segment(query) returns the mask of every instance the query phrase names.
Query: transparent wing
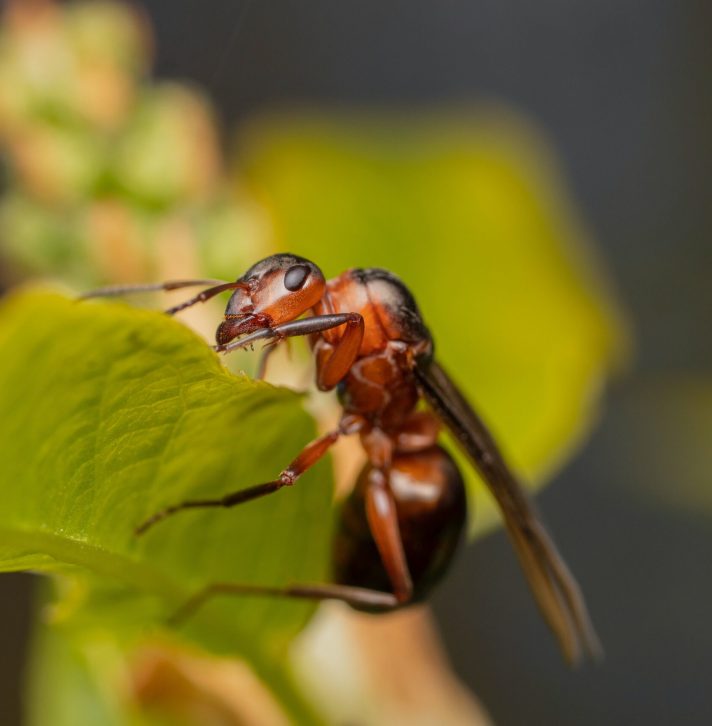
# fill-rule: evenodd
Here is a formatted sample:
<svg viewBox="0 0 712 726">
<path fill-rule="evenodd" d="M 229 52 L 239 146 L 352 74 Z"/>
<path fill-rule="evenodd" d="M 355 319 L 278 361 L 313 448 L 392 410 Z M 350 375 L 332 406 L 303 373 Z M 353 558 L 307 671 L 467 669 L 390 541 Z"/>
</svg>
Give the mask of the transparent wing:
<svg viewBox="0 0 712 726">
<path fill-rule="evenodd" d="M 428 402 L 454 436 L 484 480 L 502 512 L 506 528 L 540 610 L 557 638 L 565 658 L 571 665 L 580 662 L 584 648 L 593 659 L 602 657 L 602 650 L 589 616 L 580 588 L 539 518 L 531 501 L 505 462 L 494 440 L 483 422 L 448 375 L 438 363 L 422 358 L 416 362 L 415 373 L 423 394 Z"/>
</svg>

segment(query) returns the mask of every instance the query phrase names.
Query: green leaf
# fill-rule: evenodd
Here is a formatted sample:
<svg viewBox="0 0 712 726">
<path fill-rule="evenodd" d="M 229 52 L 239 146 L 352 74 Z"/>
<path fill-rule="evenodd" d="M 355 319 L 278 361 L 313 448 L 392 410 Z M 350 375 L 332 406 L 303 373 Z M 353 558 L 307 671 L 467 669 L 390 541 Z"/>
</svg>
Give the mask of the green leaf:
<svg viewBox="0 0 712 726">
<path fill-rule="evenodd" d="M 92 631 L 77 638 L 75 632 L 68 633 L 66 627 L 52 625 L 39 618 L 35 629 L 30 656 L 29 680 L 26 700 L 27 708 L 26 721 L 31 726 L 76 726 L 80 724 L 101 724 L 105 726 L 120 726 L 128 721 L 120 716 L 127 712 L 122 701 L 121 675 L 126 676 L 121 671 L 124 660 L 122 648 L 110 636 Z M 103 687 L 107 682 L 111 682 L 111 688 Z"/>
<path fill-rule="evenodd" d="M 326 116 L 298 115 L 259 120 L 242 133 L 239 160 L 247 189 L 259 199 L 271 218 L 279 247 L 315 260 L 330 277 L 350 267 L 384 267 L 401 276 L 415 295 L 436 342 L 436 352 L 490 424 L 498 440 L 519 469 L 535 482 L 542 482 L 589 429 L 605 378 L 625 347 L 619 314 L 606 288 L 550 154 L 534 131 L 508 114 L 434 114 L 415 117 L 349 114 Z M 493 522 L 493 504 L 476 493 L 475 521 L 483 527 Z M 471 483 L 476 482 L 470 466 L 465 465 Z"/>
<path fill-rule="evenodd" d="M 63 606 L 63 616 L 135 638 L 163 621 L 186 597 L 213 580 L 277 585 L 326 579 L 331 523 L 331 486 L 328 464 L 320 464 L 292 489 L 230 511 L 212 510 L 181 513 L 159 525 L 142 538 L 133 536 L 134 527 L 157 509 L 189 497 L 211 497 L 274 478 L 316 432 L 296 393 L 228 373 L 208 346 L 185 326 L 165 316 L 111 303 L 78 303 L 53 294 L 26 293 L 13 296 L 0 307 L 0 344 L 4 352 L 0 365 L 0 444 L 2 504 L 0 511 L 0 567 L 4 570 L 31 568 L 66 573 L 85 582 Z M 206 606 L 180 633 L 215 651 L 241 655 L 248 660 L 301 722 L 313 718 L 294 690 L 281 664 L 286 647 L 314 609 L 308 604 L 259 598 L 221 598 Z"/>
</svg>

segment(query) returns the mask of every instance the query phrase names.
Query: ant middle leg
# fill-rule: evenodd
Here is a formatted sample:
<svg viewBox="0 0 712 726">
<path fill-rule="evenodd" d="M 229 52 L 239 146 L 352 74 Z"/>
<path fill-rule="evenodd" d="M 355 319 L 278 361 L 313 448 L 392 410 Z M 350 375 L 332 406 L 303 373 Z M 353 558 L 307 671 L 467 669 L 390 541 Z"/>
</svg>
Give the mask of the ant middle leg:
<svg viewBox="0 0 712 726">
<path fill-rule="evenodd" d="M 300 477 L 320 460 L 342 435 L 357 433 L 363 427 L 363 420 L 355 416 L 345 416 L 337 429 L 317 438 L 305 447 L 302 451 L 280 474 L 275 480 L 236 491 L 214 499 L 188 500 L 165 508 L 157 512 L 140 524 L 135 530 L 135 535 L 141 535 L 157 523 L 180 511 L 190 509 L 211 508 L 215 507 L 228 508 L 271 494 L 287 486 L 292 486 Z"/>
</svg>

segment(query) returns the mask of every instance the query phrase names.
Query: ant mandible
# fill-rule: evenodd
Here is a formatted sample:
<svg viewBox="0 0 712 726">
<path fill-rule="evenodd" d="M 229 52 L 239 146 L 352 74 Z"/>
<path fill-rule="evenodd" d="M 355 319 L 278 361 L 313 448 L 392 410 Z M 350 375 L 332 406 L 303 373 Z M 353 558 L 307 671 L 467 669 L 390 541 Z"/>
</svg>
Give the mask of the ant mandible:
<svg viewBox="0 0 712 726">
<path fill-rule="evenodd" d="M 579 661 L 583 649 L 594 658 L 601 653 L 580 589 L 483 422 L 433 355 L 433 340 L 411 293 L 396 275 L 382 269 L 350 269 L 328 282 L 315 263 L 292 254 L 275 254 L 257 263 L 235 282 L 191 280 L 96 290 L 83 297 L 119 295 L 139 291 L 173 290 L 194 285 L 213 285 L 185 302 L 166 311 L 170 315 L 232 289 L 233 293 L 216 334 L 216 352 L 227 353 L 265 339 L 271 343 L 264 353 L 268 355 L 280 341 L 293 336 L 308 336 L 316 361 L 316 382 L 321 392 L 337 388 L 343 412 L 338 428 L 312 441 L 274 480 L 211 499 L 183 501 L 155 513 L 136 529 L 137 535 L 180 510 L 209 507 L 232 507 L 294 485 L 342 436 L 358 434 L 368 460 L 342 507 L 333 549 L 333 584 L 268 587 L 219 582 L 206 587 L 181 608 L 180 620 L 216 594 L 268 595 L 321 600 L 338 599 L 357 609 L 377 612 L 395 609 L 425 599 L 449 567 L 466 523 L 466 499 L 463 479 L 451 455 L 437 442 L 441 422 L 450 430 L 496 499 L 516 554 L 540 609 L 570 664 Z M 429 411 L 417 407 L 422 398 L 429 404 Z"/>
</svg>

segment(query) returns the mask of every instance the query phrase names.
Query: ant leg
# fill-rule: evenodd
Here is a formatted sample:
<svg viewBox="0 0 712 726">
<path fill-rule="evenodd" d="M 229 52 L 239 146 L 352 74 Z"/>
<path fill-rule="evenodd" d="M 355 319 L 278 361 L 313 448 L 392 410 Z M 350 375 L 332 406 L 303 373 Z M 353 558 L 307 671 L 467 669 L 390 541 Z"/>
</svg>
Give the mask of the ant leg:
<svg viewBox="0 0 712 726">
<path fill-rule="evenodd" d="M 280 339 L 296 336 L 303 336 L 321 332 L 345 325 L 352 327 L 363 327 L 363 317 L 357 313 L 341 313 L 315 316 L 281 324 L 273 327 L 262 328 L 238 340 L 233 341 L 227 344 L 214 346 L 214 350 L 224 353 L 249 346 L 258 340 L 275 338 Z"/>
<path fill-rule="evenodd" d="M 204 280 L 190 280 L 168 281 L 160 283 L 150 284 L 116 285 L 100 288 L 83 293 L 78 298 L 78 300 L 84 300 L 102 297 L 116 297 L 125 295 L 154 292 L 175 290 L 187 287 L 223 284 L 225 281 L 206 279 Z"/>
<path fill-rule="evenodd" d="M 263 596 L 315 600 L 339 600 L 353 606 L 375 608 L 389 610 L 398 607 L 399 602 L 393 594 L 365 588 L 334 584 L 322 585 L 291 585 L 283 587 L 276 587 L 230 583 L 214 583 L 205 587 L 184 603 L 169 619 L 169 624 L 176 625 L 184 621 L 193 615 L 209 600 L 218 595 L 255 596 Z"/>
<path fill-rule="evenodd" d="M 337 430 L 330 432 L 308 444 L 296 458 L 283 470 L 278 478 L 272 481 L 236 491 L 216 499 L 190 500 L 168 507 L 156 513 L 139 525 L 135 531 L 135 535 L 142 535 L 155 524 L 180 511 L 188 509 L 218 507 L 229 508 L 275 492 L 286 486 L 291 486 L 309 469 L 319 461 L 340 436 L 358 432 L 363 424 L 357 417 L 345 417 Z"/>
<path fill-rule="evenodd" d="M 384 469 L 372 468 L 369 474 L 369 480 L 365 495 L 366 513 L 370 529 L 393 588 L 395 596 L 400 604 L 408 602 L 413 595 L 413 585 L 405 555 L 399 527 L 395 502 L 393 495 L 387 484 L 387 474 Z"/>
<path fill-rule="evenodd" d="M 349 320 L 346 324 L 346 329 L 338 342 L 333 346 L 322 348 L 317 358 L 317 387 L 322 391 L 332 390 L 346 375 L 357 357 L 364 335 L 364 320 L 359 314 L 357 319 Z"/>
<path fill-rule="evenodd" d="M 267 364 L 272 354 L 276 351 L 279 341 L 274 341 L 265 345 L 264 349 L 262 350 L 255 378 L 262 381 L 265 377 L 267 368 Z"/>
</svg>

